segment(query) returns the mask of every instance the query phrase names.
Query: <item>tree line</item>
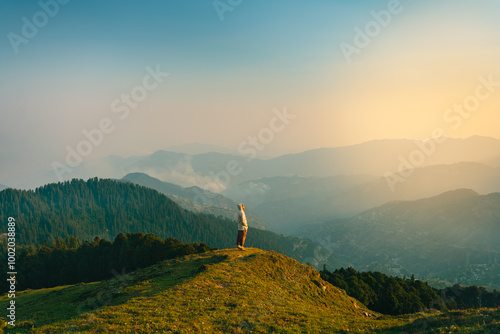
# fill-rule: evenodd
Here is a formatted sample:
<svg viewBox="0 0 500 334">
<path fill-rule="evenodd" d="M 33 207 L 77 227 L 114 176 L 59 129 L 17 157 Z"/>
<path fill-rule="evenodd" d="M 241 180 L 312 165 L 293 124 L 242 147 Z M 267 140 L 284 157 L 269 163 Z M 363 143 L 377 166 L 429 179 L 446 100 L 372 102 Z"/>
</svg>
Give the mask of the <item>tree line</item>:
<svg viewBox="0 0 500 334">
<path fill-rule="evenodd" d="M 358 272 L 351 267 L 338 269 L 332 272 L 328 271 L 325 266 L 320 273 L 322 279 L 346 291 L 348 295 L 358 300 L 370 309 L 388 315 L 398 315 L 419 312 L 431 308 L 440 310 L 465 309 L 485 307 L 500 307 L 500 293 L 496 290 L 489 292 L 483 287 L 472 286 L 464 287 L 457 284 L 452 287 L 441 289 L 432 288 L 425 282 L 416 280 L 413 275 L 410 279 L 389 276 L 379 272 Z"/>
<path fill-rule="evenodd" d="M 87 282 L 99 281 L 113 277 L 113 273 L 130 272 L 140 268 L 148 267 L 161 261 L 185 255 L 205 252 L 214 249 L 202 243 L 185 244 L 173 238 L 162 239 L 153 234 L 136 233 L 120 234 L 116 236 L 113 242 L 95 237 L 92 242 L 85 241 L 81 242 L 78 237 L 57 238 L 48 246 L 25 246 L 20 248 L 16 265 L 18 290 L 44 288 Z M 2 291 L 6 291 L 6 281 L 2 283 Z M 0 266 L 6 267 L 5 260 Z M 8 268 L 1 268 L 5 273 Z"/>
</svg>

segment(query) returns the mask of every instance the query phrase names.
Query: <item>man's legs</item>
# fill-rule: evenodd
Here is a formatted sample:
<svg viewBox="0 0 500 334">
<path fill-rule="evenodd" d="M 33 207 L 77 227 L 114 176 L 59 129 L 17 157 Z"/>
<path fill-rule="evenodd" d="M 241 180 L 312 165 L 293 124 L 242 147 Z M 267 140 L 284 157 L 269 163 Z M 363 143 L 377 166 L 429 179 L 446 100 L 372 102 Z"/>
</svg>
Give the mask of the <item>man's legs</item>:
<svg viewBox="0 0 500 334">
<path fill-rule="evenodd" d="M 237 241 L 237 248 L 241 249 L 243 243 L 242 242 L 243 236 L 243 232 L 242 230 L 238 230 Z"/>
<path fill-rule="evenodd" d="M 241 243 L 241 248 L 244 249 L 243 245 L 244 245 L 247 233 L 247 229 L 242 230 L 244 231 L 239 231 L 242 232 Z"/>
</svg>

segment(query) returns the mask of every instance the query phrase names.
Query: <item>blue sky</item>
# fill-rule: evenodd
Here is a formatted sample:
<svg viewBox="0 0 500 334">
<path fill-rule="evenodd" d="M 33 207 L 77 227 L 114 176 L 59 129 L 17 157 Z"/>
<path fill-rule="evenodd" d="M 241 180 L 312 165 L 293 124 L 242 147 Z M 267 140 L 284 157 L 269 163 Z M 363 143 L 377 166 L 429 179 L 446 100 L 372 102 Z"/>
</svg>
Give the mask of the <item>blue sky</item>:
<svg viewBox="0 0 500 334">
<path fill-rule="evenodd" d="M 57 13 L 16 53 L 9 40 L 9 32 L 22 36 L 23 16 L 31 22 L 34 15 L 43 10 L 38 1 L 0 0 L 0 111 L 1 115 L 0 130 L 0 182 L 14 171 L 36 165 L 38 169 L 50 168 L 51 161 L 64 159 L 67 146 L 75 147 L 82 139 L 82 129 L 94 129 L 104 117 L 112 119 L 116 127 L 86 159 L 115 154 L 126 156 L 149 153 L 171 146 L 194 142 L 220 145 L 234 150 L 244 140 L 267 126 L 275 108 L 285 108 L 298 117 L 268 145 L 269 154 L 300 151 L 319 147 L 348 145 L 374 139 L 407 137 L 425 139 L 435 127 L 441 126 L 444 111 L 473 92 L 480 76 L 495 75 L 500 80 L 499 57 L 499 2 L 491 0 L 400 1 L 400 12 L 391 16 L 390 22 L 349 63 L 339 47 L 342 42 L 354 44 L 356 26 L 362 29 L 374 19 L 372 12 L 386 11 L 391 1 L 263 0 L 243 0 L 220 20 L 212 1 L 201 0 L 137 1 L 72 0 L 60 6 Z M 112 102 L 141 83 L 149 67 L 157 67 L 170 74 L 123 122 L 109 109 Z M 449 129 L 447 136 L 464 137 L 476 134 L 494 136 L 498 128 L 500 91 L 481 105 L 481 109 L 459 129 Z M 56 0 L 41 0 L 46 4 Z"/>
</svg>

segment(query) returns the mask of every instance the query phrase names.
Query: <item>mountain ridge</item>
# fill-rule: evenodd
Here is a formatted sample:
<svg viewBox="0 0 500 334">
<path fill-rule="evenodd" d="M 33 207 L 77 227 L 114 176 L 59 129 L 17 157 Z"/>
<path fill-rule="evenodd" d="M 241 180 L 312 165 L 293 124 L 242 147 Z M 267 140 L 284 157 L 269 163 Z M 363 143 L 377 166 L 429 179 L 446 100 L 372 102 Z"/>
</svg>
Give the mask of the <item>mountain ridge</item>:
<svg viewBox="0 0 500 334">
<path fill-rule="evenodd" d="M 219 153 L 233 154 L 234 151 L 222 146 L 208 144 L 196 143 L 190 143 L 186 144 L 168 147 L 166 150 L 169 151 L 193 155 L 204 153 L 216 152 Z"/>
<path fill-rule="evenodd" d="M 464 139 L 448 138 L 444 143 L 426 142 L 420 140 L 398 139 L 386 139 L 339 147 L 315 149 L 293 154 L 282 155 L 271 159 L 261 156 L 251 157 L 247 155 L 211 153 L 191 155 L 160 150 L 148 155 L 125 158 L 107 157 L 86 161 L 74 168 L 68 178 L 88 178 L 97 175 L 101 177 L 120 178 L 130 172 L 144 172 L 163 181 L 170 182 L 186 187 L 195 185 L 203 188 L 211 183 L 221 173 L 227 172 L 227 163 L 236 162 L 242 169 L 234 175 L 230 175 L 229 182 L 222 182 L 224 187 L 263 177 L 284 176 L 292 175 L 322 177 L 346 174 L 350 175 L 363 174 L 382 176 L 385 172 L 394 173 L 401 171 L 402 165 L 409 165 L 408 159 L 413 152 L 420 152 L 424 157 L 422 164 L 414 167 L 420 167 L 441 164 L 450 164 L 462 161 L 484 161 L 498 156 L 500 149 L 500 139 L 476 136 Z M 21 178 L 17 177 L 18 181 L 14 183 L 32 183 L 36 178 L 38 185 L 55 181 L 56 173 L 44 171 L 43 181 L 35 171 Z M 402 163 L 402 158 L 407 163 Z"/>
<path fill-rule="evenodd" d="M 328 249 L 341 261 L 361 270 L 370 271 L 379 271 L 398 276 L 415 274 L 418 279 L 438 278 L 458 283 L 500 287 L 500 247 L 498 241 L 500 237 L 500 193 L 493 193 L 486 195 L 480 195 L 469 189 L 459 189 L 436 196 L 413 201 L 399 201 L 387 203 L 359 214 L 350 219 L 330 222 L 303 229 L 301 234 L 312 239 Z"/>
<path fill-rule="evenodd" d="M 199 213 L 212 214 L 215 216 L 221 216 L 233 220 L 237 212 L 237 203 L 221 194 L 213 193 L 195 186 L 184 188 L 175 184 L 161 181 L 144 173 L 128 173 L 121 180 L 130 182 L 156 190 L 164 194 L 183 208 L 190 211 Z M 250 226 L 262 229 L 267 229 L 267 223 L 253 213 L 249 208 L 246 212 Z"/>
</svg>

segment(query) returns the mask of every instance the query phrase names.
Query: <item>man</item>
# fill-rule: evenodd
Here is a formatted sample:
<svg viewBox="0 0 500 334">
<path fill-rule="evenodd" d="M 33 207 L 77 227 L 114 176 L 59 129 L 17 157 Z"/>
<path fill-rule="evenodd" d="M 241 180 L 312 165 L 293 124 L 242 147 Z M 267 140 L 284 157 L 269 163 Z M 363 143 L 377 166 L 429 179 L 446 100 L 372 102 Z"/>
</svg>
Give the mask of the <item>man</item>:
<svg viewBox="0 0 500 334">
<path fill-rule="evenodd" d="M 237 248 L 241 250 L 245 250 L 243 246 L 246 238 L 248 227 L 246 216 L 244 211 L 245 207 L 243 203 L 237 205 L 238 209 L 239 209 L 238 216 L 238 229 L 237 244 Z"/>
</svg>

